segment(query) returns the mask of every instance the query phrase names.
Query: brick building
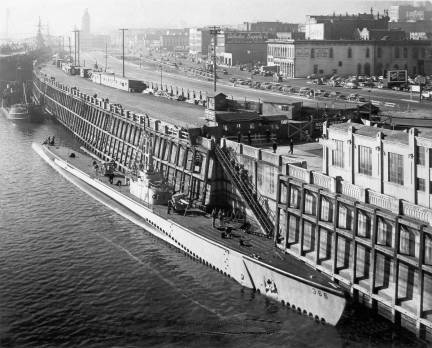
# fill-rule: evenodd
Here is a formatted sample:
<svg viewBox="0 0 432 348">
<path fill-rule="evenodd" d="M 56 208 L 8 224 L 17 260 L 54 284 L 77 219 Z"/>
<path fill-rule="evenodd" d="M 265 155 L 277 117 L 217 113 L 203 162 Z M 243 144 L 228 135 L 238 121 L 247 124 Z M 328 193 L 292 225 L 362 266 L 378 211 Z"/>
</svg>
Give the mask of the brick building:
<svg viewBox="0 0 432 348">
<path fill-rule="evenodd" d="M 267 65 L 278 65 L 283 76 L 288 77 L 305 77 L 312 74 L 326 75 L 331 74 L 350 74 L 383 75 L 386 70 L 393 69 L 406 69 L 410 75 L 423 74 L 432 74 L 432 53 L 431 40 L 401 40 L 397 41 L 383 40 L 269 40 L 268 45 Z"/>
<path fill-rule="evenodd" d="M 306 34 L 306 39 L 315 40 L 351 40 L 355 39 L 356 30 L 365 28 L 370 29 L 388 29 L 389 16 L 374 15 L 373 13 L 369 14 L 363 13 L 365 14 L 351 15 L 323 15 L 317 16 L 311 15 L 307 17 L 304 29 Z"/>
<path fill-rule="evenodd" d="M 189 28 L 189 54 L 196 57 L 201 56 L 207 56 L 209 47 L 211 43 L 211 37 L 209 29 L 205 28 Z"/>
<path fill-rule="evenodd" d="M 267 41 L 272 35 L 266 33 L 258 32 L 234 31 L 225 31 L 217 35 L 216 56 L 220 64 L 228 66 L 247 64 L 255 64 L 259 63 L 264 64 L 267 59 Z"/>
</svg>

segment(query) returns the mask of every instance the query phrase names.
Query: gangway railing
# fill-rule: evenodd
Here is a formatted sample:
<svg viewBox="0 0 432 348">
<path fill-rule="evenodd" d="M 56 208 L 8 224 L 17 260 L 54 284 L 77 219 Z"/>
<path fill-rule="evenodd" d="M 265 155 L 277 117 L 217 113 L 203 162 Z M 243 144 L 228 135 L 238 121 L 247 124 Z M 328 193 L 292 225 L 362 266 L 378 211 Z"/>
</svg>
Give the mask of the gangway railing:
<svg viewBox="0 0 432 348">
<path fill-rule="evenodd" d="M 247 203 L 265 232 L 267 237 L 272 237 L 274 232 L 274 214 L 269 214 L 269 209 L 264 209 L 263 205 L 265 201 L 262 196 L 259 195 L 257 191 L 247 178 L 243 177 L 242 176 L 239 170 L 239 164 L 233 159 L 229 157 L 225 150 L 213 142 L 213 147 L 215 155 L 224 170 Z"/>
</svg>

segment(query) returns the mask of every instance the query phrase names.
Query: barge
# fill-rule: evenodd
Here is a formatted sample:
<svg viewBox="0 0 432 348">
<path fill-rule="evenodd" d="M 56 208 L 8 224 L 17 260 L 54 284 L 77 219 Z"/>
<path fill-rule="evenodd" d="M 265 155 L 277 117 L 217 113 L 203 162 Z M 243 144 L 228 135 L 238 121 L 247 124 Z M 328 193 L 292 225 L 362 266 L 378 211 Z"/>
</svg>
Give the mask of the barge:
<svg viewBox="0 0 432 348">
<path fill-rule="evenodd" d="M 221 232 L 212 226 L 211 216 L 202 214 L 194 215 L 170 213 L 170 208 L 162 204 L 150 204 L 133 193 L 137 187 L 131 190 L 130 181 L 123 176 L 122 180 L 112 180 L 98 170 L 105 163 L 98 163 L 87 151 L 78 153 L 66 147 L 46 145 L 41 145 L 34 143 L 31 147 L 52 167 L 68 179 L 66 173 L 89 185 L 143 218 L 146 223 L 148 232 L 161 239 L 208 266 L 231 278 L 243 286 L 262 294 L 320 322 L 336 325 L 344 312 L 346 302 L 345 293 L 341 287 L 303 262 L 278 250 L 272 240 L 242 231 L 234 224 L 230 225 L 234 232 L 232 238 L 222 238 Z"/>
</svg>

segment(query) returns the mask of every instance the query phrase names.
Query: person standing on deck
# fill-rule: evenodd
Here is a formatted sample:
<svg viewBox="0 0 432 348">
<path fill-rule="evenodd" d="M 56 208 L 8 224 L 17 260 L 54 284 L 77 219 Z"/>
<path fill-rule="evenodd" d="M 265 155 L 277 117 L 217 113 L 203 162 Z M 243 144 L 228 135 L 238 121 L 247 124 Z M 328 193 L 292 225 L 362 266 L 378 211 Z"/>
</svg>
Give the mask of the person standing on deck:
<svg viewBox="0 0 432 348">
<path fill-rule="evenodd" d="M 219 223 L 220 227 L 222 227 L 223 229 L 224 225 L 224 214 L 222 209 L 220 209 L 218 215 L 219 219 Z"/>
<path fill-rule="evenodd" d="M 289 154 L 293 154 L 294 144 L 293 140 L 294 139 L 290 138 L 289 147 L 290 147 Z"/>
<path fill-rule="evenodd" d="M 214 229 L 216 226 L 215 224 L 217 216 L 218 216 L 218 213 L 216 208 L 213 208 L 211 215 L 212 215 L 212 225 Z"/>
</svg>

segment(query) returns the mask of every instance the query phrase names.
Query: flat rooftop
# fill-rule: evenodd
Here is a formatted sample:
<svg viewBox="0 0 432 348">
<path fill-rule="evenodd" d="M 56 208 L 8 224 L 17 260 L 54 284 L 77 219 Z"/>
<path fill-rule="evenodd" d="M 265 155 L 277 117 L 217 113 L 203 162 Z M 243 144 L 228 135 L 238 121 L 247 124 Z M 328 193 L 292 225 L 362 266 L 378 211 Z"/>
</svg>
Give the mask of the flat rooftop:
<svg viewBox="0 0 432 348">
<path fill-rule="evenodd" d="M 67 74 L 55 66 L 46 64 L 41 70 L 42 73 L 55 78 L 57 82 L 70 87 L 76 87 L 82 92 L 91 96 L 95 94 L 102 98 L 108 98 L 111 103 L 119 103 L 126 109 L 136 113 L 146 113 L 151 117 L 176 125 L 186 128 L 191 128 L 200 127 L 205 124 L 204 113 L 204 107 L 159 97 L 137 93 L 133 93 L 97 84 L 89 80 L 76 75 L 72 76 Z"/>
<path fill-rule="evenodd" d="M 348 123 L 335 124 L 330 126 L 329 129 L 338 131 L 347 132 L 350 127 L 354 128 L 353 129 L 353 133 L 356 134 L 373 138 L 375 138 L 380 131 L 383 135 L 383 140 L 401 143 L 407 145 L 409 142 L 409 135 L 407 131 L 395 130 L 387 129 L 359 124 L 346 122 Z M 424 128 L 420 127 L 415 129 L 417 130 L 416 136 L 432 140 L 432 129 L 428 128 Z"/>
</svg>

